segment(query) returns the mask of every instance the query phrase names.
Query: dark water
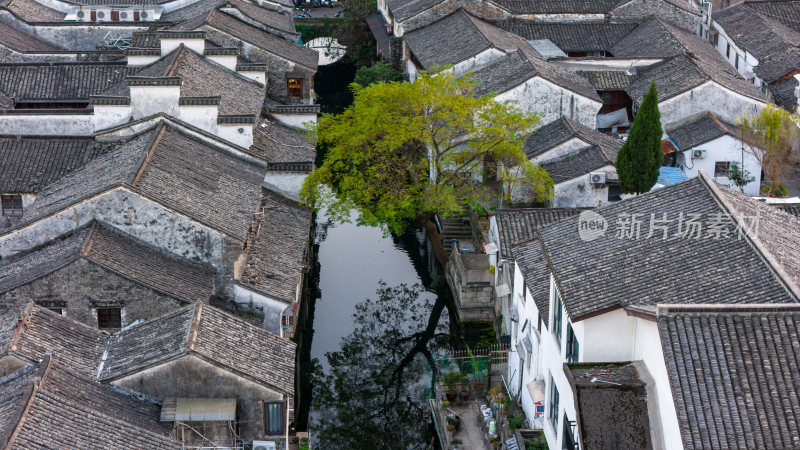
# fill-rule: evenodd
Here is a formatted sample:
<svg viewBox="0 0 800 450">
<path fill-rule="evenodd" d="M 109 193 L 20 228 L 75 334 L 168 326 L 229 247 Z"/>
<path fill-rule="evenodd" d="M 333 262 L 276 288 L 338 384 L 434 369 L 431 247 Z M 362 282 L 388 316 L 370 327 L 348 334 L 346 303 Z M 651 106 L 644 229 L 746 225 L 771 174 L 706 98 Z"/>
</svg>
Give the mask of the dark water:
<svg viewBox="0 0 800 450">
<path fill-rule="evenodd" d="M 427 401 L 431 379 L 425 369 L 431 354 L 452 344 L 451 336 L 457 335 L 456 322 L 450 318 L 451 299 L 441 275 L 441 269 L 429 253 L 425 234 L 420 229 L 411 229 L 402 237 L 384 236 L 380 229 L 349 224 L 329 224 L 323 213 L 318 217 L 317 238 L 318 265 L 313 277 L 300 339 L 300 399 L 297 412 L 297 430 L 308 429 L 318 449 L 394 449 L 425 448 L 431 442 L 430 417 Z"/>
<path fill-rule="evenodd" d="M 454 345 L 453 336 L 460 335 L 457 322 L 451 312 L 452 299 L 443 278 L 441 268 L 432 255 L 422 229 L 412 228 L 402 236 L 385 236 L 379 228 L 330 223 L 323 213 L 317 214 L 314 251 L 317 263 L 311 271 L 300 317 L 298 337 L 298 393 L 295 417 L 295 430 L 310 430 L 314 449 L 400 449 L 427 448 L 433 439 L 427 400 L 432 382 L 426 368 L 431 355 L 441 348 Z M 340 113 L 353 101 L 348 86 L 355 73 L 355 67 L 347 62 L 320 67 L 315 79 L 315 87 L 323 112 Z M 322 163 L 325 149 L 318 148 L 318 165 Z"/>
</svg>

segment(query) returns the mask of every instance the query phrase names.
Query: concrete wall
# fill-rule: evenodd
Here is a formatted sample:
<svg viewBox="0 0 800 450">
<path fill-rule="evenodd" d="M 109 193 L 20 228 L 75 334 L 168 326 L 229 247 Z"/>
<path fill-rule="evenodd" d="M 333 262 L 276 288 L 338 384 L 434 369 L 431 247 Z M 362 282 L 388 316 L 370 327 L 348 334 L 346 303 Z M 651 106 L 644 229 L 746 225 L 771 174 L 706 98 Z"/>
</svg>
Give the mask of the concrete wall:
<svg viewBox="0 0 800 450">
<path fill-rule="evenodd" d="M 299 102 L 310 104 L 312 100 L 314 71 L 277 56 L 246 42 L 241 41 L 229 35 L 208 26 L 204 26 L 200 29 L 207 32 L 207 38 L 224 47 L 237 47 L 241 49 L 241 55 L 255 63 L 267 64 L 267 89 L 269 97 L 283 101 L 289 101 L 287 86 L 287 74 L 293 73 L 299 75 L 298 78 L 303 78 L 303 95 Z"/>
<path fill-rule="evenodd" d="M 680 120 L 697 113 L 709 110 L 722 120 L 737 123 L 742 116 L 758 114 L 765 106 L 764 102 L 734 92 L 712 81 L 709 81 L 693 89 L 659 103 L 662 125 Z"/>
<path fill-rule="evenodd" d="M 283 193 L 287 193 L 292 198 L 298 198 L 300 190 L 302 187 L 304 181 L 308 175 L 308 173 L 296 172 L 270 172 L 265 173 L 264 184 Z"/>
<path fill-rule="evenodd" d="M 608 204 L 608 184 L 594 184 L 590 183 L 590 173 L 599 172 L 616 173 L 615 167 L 608 165 L 604 167 L 570 180 L 559 183 L 554 186 L 554 192 L 553 203 L 554 207 L 596 207 Z"/>
<path fill-rule="evenodd" d="M 5 135 L 47 135 L 51 136 L 72 135 L 89 135 L 93 133 L 93 118 L 91 114 L 66 114 L 4 114 L 0 115 L 0 134 Z"/>
<path fill-rule="evenodd" d="M 468 72 L 473 70 L 477 66 L 487 64 L 500 58 L 506 54 L 504 52 L 495 48 L 490 48 L 485 50 L 473 57 L 453 65 L 453 67 L 449 70 L 452 72 L 458 77 L 462 76 Z"/>
<path fill-rule="evenodd" d="M 179 108 L 180 86 L 130 86 L 131 107 L 133 119 L 138 119 L 150 116 L 159 113 L 165 113 L 179 118 Z"/>
<path fill-rule="evenodd" d="M 725 135 L 712 141 L 699 145 L 688 150 L 684 149 L 678 160 L 682 171 L 690 178 L 698 176 L 699 170 L 703 170 L 718 183 L 738 189 L 728 177 L 715 177 L 715 162 L 732 161 L 738 162 L 741 166 L 744 161 L 743 167 L 756 179 L 744 186 L 744 193 L 750 196 L 756 196 L 760 194 L 761 167 L 757 159 L 753 156 L 751 148 L 747 145 L 742 152 L 742 143 L 737 139 L 729 135 Z M 706 158 L 698 159 L 693 158 L 693 149 L 706 149 Z"/>
<path fill-rule="evenodd" d="M 564 116 L 568 117 L 591 128 L 596 128 L 596 115 L 602 106 L 601 102 L 584 97 L 537 76 L 516 87 L 498 95 L 495 99 L 499 101 L 514 100 L 522 110 L 540 114 L 542 126 Z"/>
<path fill-rule="evenodd" d="M 132 281 L 84 259 L 80 259 L 53 273 L 0 295 L 0 303 L 9 298 L 20 297 L 31 299 L 37 302 L 65 302 L 66 316 L 91 327 L 98 327 L 95 305 L 105 305 L 122 306 L 122 325 L 125 326 L 138 319 L 149 320 L 180 308 L 185 303 Z"/>
<path fill-rule="evenodd" d="M 662 440 L 662 448 L 669 449 L 683 448 L 673 395 L 665 365 L 664 355 L 657 323 L 649 320 L 637 318 L 631 318 L 634 322 L 635 337 L 631 360 L 644 362 L 653 380 L 653 386 L 655 394 L 654 399 L 657 404 L 657 416 L 650 415 L 651 429 L 656 429 L 653 424 L 655 422 L 659 423 L 661 433 L 653 433 L 653 441 Z M 648 398 L 648 403 L 652 399 Z"/>
<path fill-rule="evenodd" d="M 167 397 L 192 397 L 237 398 L 237 414 L 240 427 L 240 437 L 246 441 L 264 438 L 262 402 L 279 401 L 284 399 L 283 395 L 264 386 L 235 375 L 223 369 L 194 356 L 188 355 L 176 360 L 147 369 L 133 375 L 115 381 L 111 384 L 162 400 Z"/>
<path fill-rule="evenodd" d="M 88 26 L 80 24 L 72 25 L 67 22 L 63 25 L 30 25 L 18 19 L 6 10 L 0 10 L 0 22 L 25 32 L 48 42 L 53 42 L 64 48 L 75 50 L 95 50 L 99 46 L 103 46 L 107 35 L 114 38 L 125 37 L 130 38 L 134 32 L 142 32 L 148 30 L 149 25 L 146 21 L 136 25 L 128 25 L 124 26 L 107 24 Z"/>
<path fill-rule="evenodd" d="M 233 299 L 236 304 L 243 309 L 254 312 L 261 313 L 264 317 L 264 329 L 276 335 L 281 336 L 281 316 L 284 311 L 291 304 L 284 301 L 268 297 L 268 296 L 245 287 L 237 283 L 233 287 Z"/>
<path fill-rule="evenodd" d="M 249 148 L 253 143 L 253 124 L 218 124 L 216 134 L 222 138 L 232 143 L 244 148 Z"/>
<path fill-rule="evenodd" d="M 179 108 L 178 118 L 183 121 L 207 132 L 219 135 L 217 127 L 218 109 L 218 105 L 180 105 Z"/>
<path fill-rule="evenodd" d="M 535 164 L 544 164 L 548 162 L 556 160 L 568 155 L 575 155 L 579 150 L 588 146 L 588 143 L 579 138 L 576 137 L 556 146 L 542 154 L 531 159 L 531 162 Z"/>
<path fill-rule="evenodd" d="M 159 204 L 123 188 L 117 188 L 111 191 L 92 197 L 76 204 L 71 207 L 8 234 L 0 235 L 0 256 L 5 257 L 43 244 L 83 225 L 94 219 L 100 220 L 140 240 L 189 259 L 205 262 L 215 267 L 218 271 L 223 270 L 226 249 L 225 238 L 221 233 L 164 207 Z"/>
<path fill-rule="evenodd" d="M 123 124 L 133 119 L 132 111 L 130 105 L 93 105 L 94 111 L 92 115 L 92 122 L 93 130 L 97 131 Z"/>
</svg>

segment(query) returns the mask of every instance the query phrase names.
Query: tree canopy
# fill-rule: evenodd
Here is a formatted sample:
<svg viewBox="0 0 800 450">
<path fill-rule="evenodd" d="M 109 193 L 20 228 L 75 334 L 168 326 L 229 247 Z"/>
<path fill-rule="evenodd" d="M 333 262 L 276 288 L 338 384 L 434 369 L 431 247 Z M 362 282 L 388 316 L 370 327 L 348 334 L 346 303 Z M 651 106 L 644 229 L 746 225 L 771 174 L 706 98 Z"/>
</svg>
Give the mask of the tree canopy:
<svg viewBox="0 0 800 450">
<path fill-rule="evenodd" d="M 363 66 L 358 69 L 355 76 L 354 83 L 358 84 L 365 87 L 378 82 L 389 82 L 402 81 L 402 73 L 396 70 L 390 65 L 390 64 L 380 61 L 371 67 Z"/>
<path fill-rule="evenodd" d="M 328 148 L 324 163 L 307 178 L 300 195 L 305 203 L 317 207 L 326 207 L 329 214 L 337 220 L 349 220 L 352 211 L 359 212 L 358 223 L 387 226 L 390 231 L 401 232 L 409 222 L 426 214 L 439 213 L 446 216 L 463 214 L 488 194 L 485 185 L 474 182 L 486 161 L 498 161 L 509 167 L 522 166 L 526 160 L 523 150 L 524 140 L 539 120 L 536 115 L 522 112 L 514 103 L 496 101 L 490 96 L 473 96 L 475 83 L 466 77 L 459 79 L 446 70 L 434 76 L 423 72 L 414 83 L 379 83 L 364 87 L 353 83 L 354 102 L 343 114 L 323 115 L 314 129 L 317 142 Z M 543 171 L 524 170 L 525 183 L 540 187 L 532 190 L 549 196 L 552 179 Z"/>
<path fill-rule="evenodd" d="M 782 182 L 788 168 L 793 152 L 797 152 L 800 145 L 800 129 L 792 119 L 792 115 L 782 108 L 769 104 L 757 115 L 742 118 L 740 129 L 743 148 L 757 159 L 769 181 L 768 195 L 773 195 L 778 187 Z"/>
<path fill-rule="evenodd" d="M 638 194 L 648 192 L 657 182 L 661 165 L 663 161 L 663 153 L 661 149 L 661 138 L 663 133 L 660 121 L 660 113 L 658 109 L 658 97 L 655 82 L 651 82 L 650 89 L 645 95 L 631 127 L 628 138 L 619 151 L 617 156 L 616 167 L 619 179 L 621 190 L 626 193 L 634 193 Z"/>
</svg>

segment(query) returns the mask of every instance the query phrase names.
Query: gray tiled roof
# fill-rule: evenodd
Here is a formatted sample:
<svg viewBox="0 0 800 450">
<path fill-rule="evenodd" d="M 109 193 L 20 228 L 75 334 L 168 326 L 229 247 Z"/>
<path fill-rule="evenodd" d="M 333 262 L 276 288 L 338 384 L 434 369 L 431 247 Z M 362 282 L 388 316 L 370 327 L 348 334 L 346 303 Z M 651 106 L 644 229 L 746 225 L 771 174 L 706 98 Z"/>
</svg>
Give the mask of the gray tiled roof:
<svg viewBox="0 0 800 450">
<path fill-rule="evenodd" d="M 227 0 L 200 0 L 179 9 L 162 14 L 160 21 L 172 22 L 173 24 L 205 16 L 212 10 L 227 4 Z"/>
<path fill-rule="evenodd" d="M 293 16 L 285 12 L 259 6 L 251 0 L 230 0 L 229 3 L 235 8 L 251 19 L 267 27 L 272 28 L 293 34 L 297 34 L 294 24 Z"/>
<path fill-rule="evenodd" d="M 796 217 L 800 218 L 800 204 L 796 203 L 792 204 L 774 204 L 774 206 Z"/>
<path fill-rule="evenodd" d="M 800 32 L 800 20 L 797 19 L 800 17 L 800 1 L 794 0 L 755 0 L 743 2 L 747 7 L 765 16 L 779 21 L 788 27 Z"/>
<path fill-rule="evenodd" d="M 800 263 L 791 257 L 800 253 L 800 221 L 777 209 L 715 184 L 704 172 L 696 178 L 593 210 L 607 220 L 608 228 L 604 236 L 591 241 L 583 241 L 578 234 L 578 217 L 572 217 L 541 228 L 540 239 L 513 249 L 518 265 L 526 278 L 542 279 L 545 275 L 533 273 L 541 268 L 541 263 L 529 264 L 543 244 L 552 271 L 555 275 L 569 317 L 574 321 L 620 306 L 653 306 L 664 303 L 789 303 L 797 301 L 796 286 L 800 277 Z M 656 228 L 649 240 L 651 213 L 659 220 L 667 213 L 669 237 L 678 234 L 679 212 L 688 220 L 688 214 L 700 214 L 701 238 L 685 237 L 663 240 L 663 232 Z M 729 214 L 745 228 L 752 227 L 756 210 L 760 215 L 757 237 L 739 239 L 732 223 L 722 227 L 730 233 L 728 237 L 708 238 L 716 214 Z M 621 214 L 635 214 L 641 222 L 640 239 L 619 238 Z M 749 218 L 740 222 L 735 218 L 742 215 Z"/>
<path fill-rule="evenodd" d="M 776 19 L 763 14 L 759 14 L 745 3 L 741 3 L 721 10 L 713 14 L 714 21 L 719 24 L 738 47 L 753 55 L 759 62 L 755 69 L 756 74 L 768 84 L 789 73 L 800 68 L 800 31 L 796 31 L 786 26 Z"/>
<path fill-rule="evenodd" d="M 612 158 L 607 155 L 597 145 L 593 145 L 582 148 L 578 151 L 551 161 L 542 164 L 541 166 L 550 176 L 556 184 L 576 178 L 607 166 L 613 166 L 616 160 L 616 153 L 614 153 Z"/>
<path fill-rule="evenodd" d="M 252 228 L 258 232 L 252 234 L 247 246 L 247 257 L 241 279 L 242 284 L 262 292 L 271 297 L 290 302 L 295 300 L 298 287 L 305 271 L 305 252 L 309 242 L 312 217 L 312 211 L 267 189 L 262 189 L 261 210 L 262 214 L 256 214 Z"/>
<path fill-rule="evenodd" d="M 686 449 L 713 448 L 800 448 L 800 355 L 797 350 L 797 343 L 800 338 L 800 308 L 796 305 L 788 306 L 752 305 L 748 307 L 662 307 L 658 313 L 658 326 L 683 444 Z"/>
<path fill-rule="evenodd" d="M 579 213 L 585 208 L 525 208 L 523 209 L 499 209 L 494 212 L 499 233 L 500 247 L 500 256 L 507 259 L 512 257 L 512 247 L 519 244 L 534 239 L 535 229 Z"/>
<path fill-rule="evenodd" d="M 134 72 L 136 68 L 128 67 L 125 63 L 107 62 L 79 62 L 77 63 L 22 63 L 0 64 L 0 85 L 5 93 L 16 100 L 81 100 L 88 101 L 90 95 L 101 92 Z"/>
<path fill-rule="evenodd" d="M 25 405 L 30 397 L 33 387 L 34 380 L 42 375 L 43 367 L 31 364 L 19 369 L 0 378 L 0 443 L 5 449 L 19 421 L 23 414 Z"/>
<path fill-rule="evenodd" d="M 264 118 L 253 128 L 253 145 L 249 150 L 267 162 L 314 162 L 316 157 L 315 140 L 307 140 L 307 132 L 300 129 L 295 129 L 281 124 L 281 123 Z"/>
<path fill-rule="evenodd" d="M 796 80 L 792 77 L 791 77 L 775 82 L 769 85 L 769 89 L 773 97 L 775 104 L 788 110 L 794 110 L 797 106 L 797 98 L 795 95 L 794 90 L 798 84 Z"/>
<path fill-rule="evenodd" d="M 576 73 L 586 78 L 595 89 L 599 91 L 606 90 L 624 90 L 631 85 L 631 76 L 623 71 L 577 71 Z"/>
<path fill-rule="evenodd" d="M 636 28 L 636 23 L 546 23 L 540 21 L 519 19 L 512 19 L 507 21 L 497 22 L 493 24 L 502 29 L 520 36 L 528 40 L 548 39 L 554 43 L 564 52 L 581 52 L 608 51 L 618 42 Z"/>
<path fill-rule="evenodd" d="M 35 193 L 43 186 L 53 182 L 62 176 L 84 165 L 112 147 L 96 143 L 92 137 L 4 137 L 0 137 L 0 192 L 9 193 Z"/>
<path fill-rule="evenodd" d="M 136 172 L 151 142 L 154 132 L 151 130 L 120 143 L 115 149 L 98 156 L 83 166 L 80 170 L 72 172 L 41 188 L 33 205 L 24 213 L 23 222 L 34 221 L 68 206 L 80 200 L 132 179 Z"/>
<path fill-rule="evenodd" d="M 561 68 L 547 62 L 540 58 L 533 49 L 524 48 L 508 54 L 474 71 L 472 77 L 479 82 L 475 89 L 475 95 L 484 95 L 491 92 L 496 93 L 503 93 L 517 86 L 534 77 L 538 76 L 566 89 L 590 99 L 600 102 L 601 100 L 596 91 L 586 79 L 570 71 Z"/>
<path fill-rule="evenodd" d="M 635 103 L 639 102 L 649 88 L 652 79 L 656 82 L 659 92 L 659 100 L 663 101 L 685 92 L 710 80 L 739 94 L 758 100 L 765 101 L 765 96 L 726 62 L 711 44 L 701 37 L 676 28 L 657 19 L 649 19 L 611 49 L 615 57 L 658 57 L 671 58 L 662 63 L 651 66 L 636 75 L 627 91 Z"/>
<path fill-rule="evenodd" d="M 213 11 L 203 20 L 206 24 L 235 38 L 255 46 L 265 51 L 313 70 L 317 69 L 320 54 L 314 50 L 272 35 L 245 23 L 228 14 L 218 11 Z"/>
<path fill-rule="evenodd" d="M 719 120 L 711 113 L 707 111 L 696 114 L 678 122 L 666 125 L 665 130 L 666 134 L 675 142 L 681 151 L 687 150 L 727 134 L 736 137 L 738 128 L 731 124 Z"/>
<path fill-rule="evenodd" d="M 162 126 L 161 136 L 142 169 L 140 176 L 134 184 L 135 188 L 156 201 L 242 240 L 246 239 L 252 215 L 257 209 L 265 168 L 231 155 L 195 137 L 172 128 Z"/>
<path fill-rule="evenodd" d="M 527 139 L 524 145 L 525 154 L 530 158 L 542 155 L 553 148 L 574 138 L 578 138 L 590 146 L 595 145 L 599 146 L 608 159 L 615 159 L 616 154 L 622 145 L 622 141 L 609 135 L 583 125 L 563 116 L 558 119 L 539 128 Z"/>
<path fill-rule="evenodd" d="M 399 22 L 403 21 L 442 2 L 442 0 L 387 0 L 386 2 L 389 10 L 391 13 L 393 18 Z"/>
<path fill-rule="evenodd" d="M 458 10 L 442 18 L 423 27 L 404 34 L 403 39 L 425 70 L 435 66 L 442 66 L 455 64 L 473 57 L 490 48 L 494 48 L 504 51 L 514 50 L 523 45 L 529 46 L 523 39 L 493 26 L 474 17 L 462 9 Z"/>
<path fill-rule="evenodd" d="M 261 184 L 267 169 L 230 154 L 192 135 L 162 124 L 130 139 L 91 161 L 80 170 L 67 175 L 41 189 L 34 204 L 25 214 L 20 226 L 35 221 L 88 197 L 118 186 L 126 185 L 161 204 L 243 241 L 246 239 L 252 215 L 257 209 Z"/>
<path fill-rule="evenodd" d="M 46 354 L 50 354 L 55 362 L 76 376 L 87 379 L 94 379 L 107 341 L 107 334 L 70 319 L 31 302 L 28 306 L 30 310 L 28 327 L 23 327 L 16 340 L 11 343 L 9 350 L 19 355 L 34 361 L 42 359 Z"/>
<path fill-rule="evenodd" d="M 617 4 L 619 0 L 595 0 L 591 1 L 581 0 L 544 0 L 535 2 L 523 0 L 495 0 L 493 1 L 514 14 L 605 14 L 611 11 Z"/>
<path fill-rule="evenodd" d="M 515 259 L 516 267 L 519 268 L 523 276 L 526 286 L 530 291 L 538 311 L 549 311 L 550 279 L 550 272 L 542 245 L 541 239 L 536 238 L 528 243 L 521 243 L 512 247 L 512 254 Z"/>
<path fill-rule="evenodd" d="M 265 86 L 232 71 L 184 46 L 180 46 L 178 49 L 129 75 L 139 77 L 177 77 L 181 78 L 180 93 L 181 97 L 212 97 L 219 96 L 219 115 L 246 114 L 260 114 L 266 90 Z M 102 94 L 129 97 L 131 93 L 125 79 L 105 90 Z"/>
<path fill-rule="evenodd" d="M 179 310 L 112 335 L 108 348 L 108 356 L 99 378 L 108 381 L 138 372 L 154 365 L 168 361 L 190 353 L 210 361 L 231 371 L 284 393 L 294 394 L 294 371 L 295 345 L 292 341 L 276 336 L 261 328 L 251 325 L 212 306 L 197 304 Z"/>
<path fill-rule="evenodd" d="M 3 27 L 0 27 L 0 45 L 7 47 L 20 52 L 38 52 L 36 53 L 64 50 L 55 45 L 18 30 L 5 24 Z"/>
<path fill-rule="evenodd" d="M 66 14 L 46 6 L 35 0 L 12 0 L 5 6 L 11 11 L 26 22 L 62 22 Z"/>
</svg>

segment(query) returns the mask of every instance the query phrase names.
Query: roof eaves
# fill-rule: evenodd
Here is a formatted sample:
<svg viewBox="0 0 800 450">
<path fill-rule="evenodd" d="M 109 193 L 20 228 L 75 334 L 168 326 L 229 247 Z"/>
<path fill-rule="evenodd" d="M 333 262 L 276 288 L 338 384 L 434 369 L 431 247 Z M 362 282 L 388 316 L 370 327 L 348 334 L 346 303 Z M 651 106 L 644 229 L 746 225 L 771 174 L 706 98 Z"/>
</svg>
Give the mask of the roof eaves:
<svg viewBox="0 0 800 450">
<path fill-rule="evenodd" d="M 751 246 L 768 267 L 773 271 L 773 274 L 796 302 L 800 303 L 800 289 L 792 280 L 784 270 L 764 247 L 758 239 L 752 237 L 750 233 L 744 233 L 744 238 Z M 701 169 L 698 176 L 713 198 L 738 226 L 740 217 L 735 216 L 735 211 L 724 199 L 714 181 Z"/>
</svg>

